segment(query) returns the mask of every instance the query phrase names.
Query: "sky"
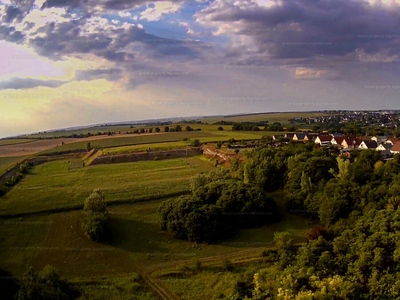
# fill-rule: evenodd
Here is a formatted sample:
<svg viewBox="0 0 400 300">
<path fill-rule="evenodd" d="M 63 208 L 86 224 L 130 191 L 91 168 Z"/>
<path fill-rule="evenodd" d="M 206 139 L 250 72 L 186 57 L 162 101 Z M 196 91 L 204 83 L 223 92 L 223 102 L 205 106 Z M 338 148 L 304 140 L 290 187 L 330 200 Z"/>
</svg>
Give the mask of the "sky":
<svg viewBox="0 0 400 300">
<path fill-rule="evenodd" d="M 159 1 L 137 0 L 0 0 L 0 137 L 60 128 L 102 123 L 178 117 L 281 111 L 400 109 L 400 0 L 201 0 L 185 1 L 179 0 Z"/>
</svg>

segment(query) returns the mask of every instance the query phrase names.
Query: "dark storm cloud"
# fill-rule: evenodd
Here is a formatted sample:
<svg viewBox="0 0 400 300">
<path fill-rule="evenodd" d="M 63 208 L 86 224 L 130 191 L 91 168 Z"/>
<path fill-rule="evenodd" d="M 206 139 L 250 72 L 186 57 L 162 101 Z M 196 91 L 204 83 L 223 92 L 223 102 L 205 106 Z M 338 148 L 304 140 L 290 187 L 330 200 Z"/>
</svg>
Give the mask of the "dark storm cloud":
<svg viewBox="0 0 400 300">
<path fill-rule="evenodd" d="M 15 30 L 15 28 L 11 26 L 11 27 L 0 25 L 0 40 L 4 40 L 9 42 L 16 43 L 18 44 L 23 42 L 25 37 L 24 36 L 22 33 L 22 32 Z"/>
<path fill-rule="evenodd" d="M 88 10 L 96 6 L 101 7 L 108 10 L 121 10 L 130 9 L 145 4 L 154 2 L 155 1 L 143 0 L 48 0 L 42 5 L 41 9 L 52 7 L 57 7 L 78 8 Z M 168 2 L 182 2 L 182 0 L 168 0 Z"/>
<path fill-rule="evenodd" d="M 2 17 L 2 22 L 7 23 L 12 23 L 15 18 L 18 22 L 21 21 L 22 17 L 22 13 L 20 9 L 12 6 L 7 6 L 5 9 L 5 13 Z"/>
<path fill-rule="evenodd" d="M 108 28 L 103 28 L 101 23 L 87 23 L 91 16 L 86 16 L 77 20 L 71 20 L 67 22 L 59 23 L 51 22 L 41 27 L 34 32 L 29 34 L 27 41 L 28 45 L 36 50 L 37 54 L 56 60 L 60 59 L 66 55 L 72 55 L 90 53 L 113 62 L 128 62 L 134 60 L 133 48 L 133 44 L 138 44 L 142 46 L 146 52 L 147 57 L 160 58 L 168 56 L 194 57 L 200 53 L 195 49 L 201 47 L 201 43 L 196 43 L 185 41 L 167 39 L 146 33 L 144 29 L 134 26 L 128 28 L 118 27 L 113 25 Z M 82 28 L 86 28 L 91 27 L 90 33 L 83 32 Z M 34 26 L 27 23 L 28 28 Z M 5 25 L 3 31 L 8 29 Z M 11 39 L 4 35 L 3 40 L 4 38 Z M 17 37 L 21 39 L 24 37 Z"/>
<path fill-rule="evenodd" d="M 227 2 L 217 1 L 196 15 L 201 24 L 213 26 L 227 25 L 227 34 L 247 36 L 251 38 L 258 52 L 282 59 L 291 58 L 311 58 L 319 55 L 332 56 L 345 56 L 359 49 L 371 54 L 384 51 L 389 55 L 400 54 L 400 26 L 399 9 L 373 6 L 361 1 L 347 1 L 327 0 L 323 1 L 311 0 L 282 0 L 282 5 L 267 7 L 257 6 L 253 1 L 235 1 Z M 239 52 L 238 56 L 244 52 Z"/>
<path fill-rule="evenodd" d="M 55 88 L 60 86 L 66 83 L 66 82 L 55 80 L 40 80 L 36 79 L 24 78 L 15 77 L 8 80 L 6 80 L 0 81 L 0 90 L 13 89 L 17 90 L 24 89 L 28 89 L 38 87 L 48 87 Z"/>
</svg>

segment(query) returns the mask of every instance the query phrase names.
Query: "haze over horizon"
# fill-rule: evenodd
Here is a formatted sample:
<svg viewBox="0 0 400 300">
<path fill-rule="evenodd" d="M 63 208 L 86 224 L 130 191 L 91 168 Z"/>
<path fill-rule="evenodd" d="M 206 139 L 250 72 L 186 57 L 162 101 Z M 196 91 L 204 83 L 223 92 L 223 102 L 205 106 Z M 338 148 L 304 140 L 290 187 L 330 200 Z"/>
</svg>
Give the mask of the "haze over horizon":
<svg viewBox="0 0 400 300">
<path fill-rule="evenodd" d="M 345 1 L 281 0 L 148 1 L 143 0 L 0 0 L 0 137 L 52 129 L 121 121 L 209 115 L 220 115 L 277 111 L 305 111 L 328 110 L 399 109 L 400 75 L 400 0 L 349 0 Z"/>
</svg>

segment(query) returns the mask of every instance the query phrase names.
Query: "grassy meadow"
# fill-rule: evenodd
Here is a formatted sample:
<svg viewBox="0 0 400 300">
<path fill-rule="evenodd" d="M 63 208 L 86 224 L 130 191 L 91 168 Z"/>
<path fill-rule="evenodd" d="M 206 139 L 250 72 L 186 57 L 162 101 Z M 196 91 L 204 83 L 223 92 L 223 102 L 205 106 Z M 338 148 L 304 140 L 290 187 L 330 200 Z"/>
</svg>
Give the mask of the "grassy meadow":
<svg viewBox="0 0 400 300">
<path fill-rule="evenodd" d="M 313 117 L 327 115 L 321 112 L 281 112 L 279 113 L 268 113 L 245 115 L 232 116 L 210 117 L 206 117 L 199 119 L 203 122 L 210 124 L 220 121 L 235 122 L 252 122 L 267 121 L 271 124 L 275 122 L 280 122 L 284 126 L 290 125 L 289 119 L 300 117 Z"/>
<path fill-rule="evenodd" d="M 36 140 L 34 139 L 18 139 L 14 138 L 12 139 L 1 139 L 0 142 L 0 146 L 10 145 L 19 144 L 28 143 Z"/>
<path fill-rule="evenodd" d="M 0 176 L 3 174 L 9 169 L 16 165 L 16 164 L 21 162 L 29 156 L 16 156 L 14 157 L 0 157 Z"/>
<path fill-rule="evenodd" d="M 111 203 L 118 202 L 132 202 L 152 199 L 189 191 L 189 179 L 202 171 L 207 171 L 212 168 L 209 164 L 195 157 L 157 161 L 152 161 L 106 165 L 101 165 L 82 168 L 71 168 L 71 162 L 66 160 L 52 162 L 37 166 L 26 177 L 0 200 L 0 216 L 72 208 L 82 205 L 85 198 L 95 189 L 99 188 L 105 192 L 107 201 Z"/>
<path fill-rule="evenodd" d="M 216 245 L 199 244 L 177 239 L 160 230 L 157 209 L 163 200 L 152 201 L 112 206 L 108 207 L 111 219 L 112 239 L 105 243 L 97 243 L 90 240 L 85 237 L 81 228 L 81 223 L 83 216 L 81 210 L 9 219 L 0 221 L 0 254 L 2 258 L 0 262 L 0 268 L 17 275 L 23 274 L 27 266 L 32 265 L 39 270 L 48 264 L 57 268 L 64 277 L 73 280 L 96 280 L 103 278 L 105 274 L 109 277 L 121 276 L 148 270 L 154 271 L 162 277 L 177 270 L 179 265 L 190 265 L 193 259 L 205 259 L 204 266 L 208 264 L 218 264 L 223 259 L 218 256 L 229 255 L 233 256 L 243 251 L 252 250 L 256 255 L 266 248 L 272 247 L 273 232 L 289 230 L 297 237 L 297 242 L 305 242 L 304 235 L 311 225 L 300 217 L 285 213 L 284 219 L 280 223 L 263 226 L 258 228 L 242 230 L 236 237 Z M 279 193 L 274 196 L 279 198 Z"/>
<path fill-rule="evenodd" d="M 214 135 L 208 132 L 196 131 L 187 132 L 183 132 L 161 133 L 157 134 L 157 133 L 150 134 L 125 137 L 113 137 L 102 139 L 89 141 L 92 147 L 97 148 L 107 148 L 134 145 L 144 144 L 159 143 L 180 141 L 185 138 L 190 138 L 192 139 L 204 137 L 210 137 Z M 86 149 L 87 141 L 78 142 L 67 144 L 51 149 L 42 152 L 42 154 L 47 154 L 56 152 L 71 151 L 75 150 Z"/>
</svg>

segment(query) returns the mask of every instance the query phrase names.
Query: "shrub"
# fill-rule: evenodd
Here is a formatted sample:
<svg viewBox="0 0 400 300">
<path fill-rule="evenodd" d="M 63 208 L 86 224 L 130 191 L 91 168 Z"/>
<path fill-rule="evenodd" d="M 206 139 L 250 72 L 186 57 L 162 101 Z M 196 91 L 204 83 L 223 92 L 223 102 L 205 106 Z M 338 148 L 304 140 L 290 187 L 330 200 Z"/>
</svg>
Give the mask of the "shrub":
<svg viewBox="0 0 400 300">
<path fill-rule="evenodd" d="M 108 219 L 106 215 L 102 214 L 95 215 L 91 214 L 88 214 L 83 220 L 82 224 L 82 228 L 86 236 L 90 239 L 94 241 L 100 241 L 105 240 L 106 235 L 107 231 L 107 227 Z"/>
<path fill-rule="evenodd" d="M 225 259 L 222 261 L 222 265 L 221 266 L 223 270 L 227 271 L 231 271 L 233 270 L 233 266 L 231 262 L 227 259 Z"/>
<path fill-rule="evenodd" d="M 77 291 L 72 288 L 68 282 L 61 280 L 59 275 L 57 271 L 54 267 L 47 265 L 39 272 L 35 272 L 34 267 L 30 267 L 27 273 L 23 277 L 21 281 L 20 289 L 14 298 L 20 300 L 53 299 L 58 299 L 62 300 L 75 299 L 78 295 Z"/>
<path fill-rule="evenodd" d="M 82 228 L 85 235 L 89 238 L 94 241 L 101 241 L 107 239 L 108 227 L 108 214 L 104 197 L 104 195 L 101 191 L 96 189 L 92 193 L 85 201 L 84 206 L 84 211 L 86 215 L 82 222 Z"/>
<path fill-rule="evenodd" d="M 85 201 L 84 204 L 84 210 L 86 213 L 93 214 L 102 214 L 106 212 L 106 206 L 105 199 L 104 195 L 100 190 L 96 189 L 91 194 Z"/>
<path fill-rule="evenodd" d="M 201 146 L 201 144 L 200 140 L 196 139 L 191 142 L 191 146 L 196 147 L 197 147 Z"/>
</svg>

